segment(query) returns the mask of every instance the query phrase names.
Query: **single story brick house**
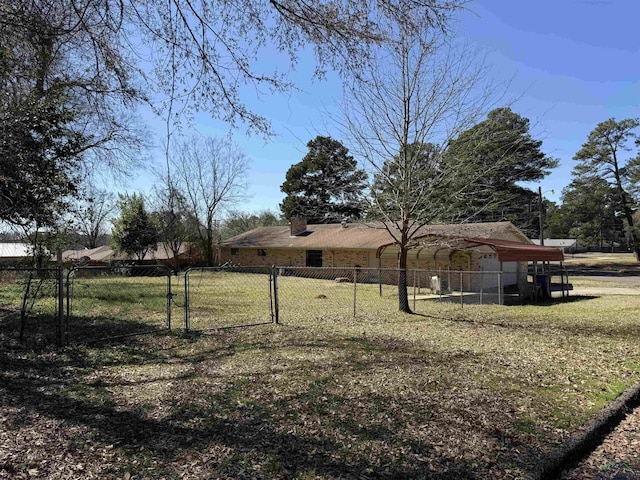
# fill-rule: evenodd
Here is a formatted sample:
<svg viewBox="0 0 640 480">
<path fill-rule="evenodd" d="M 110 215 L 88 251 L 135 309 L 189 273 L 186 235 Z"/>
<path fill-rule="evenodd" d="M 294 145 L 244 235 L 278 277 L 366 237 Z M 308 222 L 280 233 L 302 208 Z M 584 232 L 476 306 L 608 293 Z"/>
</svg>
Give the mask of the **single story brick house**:
<svg viewBox="0 0 640 480">
<path fill-rule="evenodd" d="M 246 266 L 274 266 L 343 268 L 350 267 L 389 269 L 398 267 L 399 249 L 382 223 L 349 223 L 308 225 L 304 219 L 293 219 L 289 226 L 260 227 L 220 242 L 220 261 Z M 466 271 L 499 271 L 504 273 L 503 282 L 504 286 L 526 283 L 529 262 L 563 262 L 562 249 L 536 246 L 519 229 L 509 222 L 493 222 L 447 225 L 427 225 L 420 228 L 417 232 L 408 255 L 407 269 Z M 475 280 L 470 278 L 464 281 L 469 285 Z"/>
</svg>

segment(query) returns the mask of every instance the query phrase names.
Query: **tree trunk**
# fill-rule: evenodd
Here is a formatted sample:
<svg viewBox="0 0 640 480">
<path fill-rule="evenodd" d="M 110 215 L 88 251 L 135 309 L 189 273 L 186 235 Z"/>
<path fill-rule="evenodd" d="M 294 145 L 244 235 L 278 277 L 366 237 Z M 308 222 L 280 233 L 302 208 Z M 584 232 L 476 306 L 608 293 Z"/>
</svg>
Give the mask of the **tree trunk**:
<svg viewBox="0 0 640 480">
<path fill-rule="evenodd" d="M 399 311 L 407 313 L 413 313 L 410 307 L 409 303 L 407 287 L 407 257 L 408 249 L 402 245 L 400 247 L 399 267 L 398 284 L 398 291 Z"/>
<path fill-rule="evenodd" d="M 215 266 L 213 264 L 213 250 L 212 231 L 207 229 L 206 235 L 205 248 L 205 253 L 206 265 L 209 267 Z"/>
<path fill-rule="evenodd" d="M 620 196 L 620 200 L 623 211 L 628 224 L 630 237 L 632 242 L 632 247 L 637 261 L 640 261 L 640 240 L 634 229 L 633 213 L 629 205 L 629 199 L 627 194 L 623 187 L 622 178 L 619 171 L 617 158 L 614 150 L 613 156 L 614 164 L 613 162 L 615 180 L 617 189 Z"/>
<path fill-rule="evenodd" d="M 640 240 L 636 231 L 635 231 L 632 211 L 627 201 L 626 193 L 622 188 L 621 181 L 618 185 L 618 189 L 620 193 L 622 206 L 625 217 L 628 225 L 633 251 L 636 257 L 636 261 L 640 261 Z"/>
<path fill-rule="evenodd" d="M 214 267 L 213 242 L 213 238 L 214 234 L 213 227 L 213 221 L 211 217 L 207 219 L 207 226 L 205 234 L 205 256 L 206 266 L 210 267 Z"/>
<path fill-rule="evenodd" d="M 24 339 L 24 335 L 26 326 L 28 310 L 28 302 L 32 281 L 32 274 L 30 271 L 28 278 L 23 294 L 21 305 L 20 316 L 20 325 L 19 340 L 22 342 Z"/>
<path fill-rule="evenodd" d="M 640 240 L 636 231 L 635 232 L 635 227 L 633 221 L 633 216 L 629 207 L 625 205 L 624 209 L 626 218 L 629 226 L 630 237 L 631 237 L 633 251 L 635 255 L 636 261 L 640 261 Z"/>
</svg>

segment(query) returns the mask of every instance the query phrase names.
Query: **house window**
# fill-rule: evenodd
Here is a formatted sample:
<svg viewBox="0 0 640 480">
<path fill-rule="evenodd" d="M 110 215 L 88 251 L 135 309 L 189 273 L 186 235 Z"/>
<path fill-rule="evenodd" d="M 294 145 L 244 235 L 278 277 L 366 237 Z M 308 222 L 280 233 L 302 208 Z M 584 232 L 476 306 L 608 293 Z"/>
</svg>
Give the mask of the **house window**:
<svg viewBox="0 0 640 480">
<path fill-rule="evenodd" d="M 237 248 L 231 248 L 231 255 L 239 255 L 239 249 Z"/>
<path fill-rule="evenodd" d="M 322 250 L 306 250 L 306 267 L 322 267 Z"/>
<path fill-rule="evenodd" d="M 266 257 L 267 255 L 267 253 L 265 249 L 257 249 L 257 255 L 259 256 Z"/>
</svg>

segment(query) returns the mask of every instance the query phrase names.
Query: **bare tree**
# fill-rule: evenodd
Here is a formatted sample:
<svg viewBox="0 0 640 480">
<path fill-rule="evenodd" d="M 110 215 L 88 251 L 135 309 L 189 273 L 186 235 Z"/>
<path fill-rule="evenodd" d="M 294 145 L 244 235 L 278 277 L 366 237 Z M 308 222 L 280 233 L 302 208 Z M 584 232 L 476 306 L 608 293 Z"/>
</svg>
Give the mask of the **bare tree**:
<svg viewBox="0 0 640 480">
<path fill-rule="evenodd" d="M 108 233 L 108 228 L 109 220 L 116 209 L 117 205 L 116 197 L 112 192 L 98 188 L 95 184 L 89 182 L 82 192 L 82 196 L 75 204 L 73 208 L 73 223 L 81 236 L 81 240 L 86 248 L 96 248 L 101 238 L 105 237 Z"/>
<path fill-rule="evenodd" d="M 178 187 L 167 172 L 158 175 L 159 181 L 154 187 L 150 200 L 154 218 L 159 230 L 159 238 L 166 251 L 172 253 L 174 270 L 178 268 L 178 258 L 185 243 L 195 238 L 197 227 L 195 216 L 189 206 L 185 195 Z"/>
<path fill-rule="evenodd" d="M 407 291 L 406 271 L 408 250 L 414 246 L 421 227 L 439 218 L 448 206 L 447 200 L 462 195 L 474 185 L 455 185 L 455 173 L 448 170 L 441 160 L 448 143 L 462 131 L 474 124 L 489 108 L 492 90 L 483 86 L 486 70 L 473 51 L 451 42 L 445 30 L 447 18 L 440 25 L 426 20 L 409 27 L 392 17 L 383 22 L 384 27 L 395 39 L 380 48 L 372 61 L 371 69 L 351 85 L 347 92 L 343 110 L 343 124 L 355 154 L 364 159 L 374 179 L 370 217 L 380 219 L 399 249 L 399 310 L 410 313 Z"/>
<path fill-rule="evenodd" d="M 313 48 L 317 62 L 316 76 L 322 76 L 328 67 L 346 73 L 359 70 L 366 62 L 370 46 L 385 41 L 386 33 L 376 20 L 381 15 L 392 15 L 409 26 L 426 18 L 437 24 L 453 2 L 438 0 L 382 0 L 378 2 L 319 0 L 315 2 L 300 0 L 225 0 L 214 2 L 205 0 L 0 0 L 0 28 L 8 45 L 16 46 L 1 61 L 14 74 L 7 87 L 15 91 L 30 83 L 46 89 L 54 85 L 59 90 L 72 91 L 78 102 L 99 121 L 87 120 L 87 128 L 107 128 L 116 135 L 125 135 L 128 129 L 109 129 L 122 124 L 116 120 L 134 101 L 146 101 L 159 111 L 170 116 L 194 109 L 208 111 L 212 116 L 233 123 L 241 120 L 251 130 L 264 133 L 270 130 L 268 119 L 247 107 L 241 96 L 241 88 L 247 84 L 259 93 L 290 90 L 289 70 L 297 63 L 300 50 L 308 46 Z M 261 66 L 258 59 L 267 47 L 276 50 L 290 60 L 283 68 Z M 30 57 L 35 61 L 21 62 L 20 58 L 31 53 L 33 36 L 38 37 L 37 45 L 44 45 L 51 55 Z M 413 6 L 411 16 L 404 13 L 408 2 Z"/>
<path fill-rule="evenodd" d="M 29 141 L 14 141 L 7 134 L 1 143 L 3 157 L 24 155 L 31 161 L 13 162 L 16 179 L 33 178 L 22 183 L 25 199 L 39 190 L 55 192 L 58 211 L 67 208 L 61 200 L 66 193 L 73 195 L 83 167 L 91 171 L 98 169 L 110 177 L 119 172 L 122 177 L 144 158 L 140 153 L 148 139 L 134 115 L 139 105 L 146 105 L 166 119 L 167 135 L 184 119 L 202 111 L 233 126 L 241 123 L 249 131 L 268 135 L 273 133 L 268 118 L 248 106 L 243 92 L 254 90 L 258 95 L 292 91 L 294 87 L 288 73 L 296 66 L 300 52 L 314 51 L 319 78 L 330 68 L 350 77 L 365 67 L 371 47 L 387 40 L 376 19 L 381 15 L 391 15 L 408 25 L 426 18 L 437 24 L 454 2 L 443 0 L 381 0 L 373 3 L 360 0 L 218 0 L 0 0 L 0 124 L 24 127 L 21 133 L 28 134 L 35 126 L 50 125 L 51 112 L 56 113 L 55 129 L 49 128 L 48 136 L 66 148 L 56 158 L 26 152 Z M 17 218 L 15 206 L 55 205 L 53 201 L 17 202 L 15 194 L 6 196 L 3 188 L 0 198 L 13 208 L 0 208 L 0 219 L 22 223 L 32 220 L 33 212 L 25 211 Z M 46 157 L 60 173 L 34 176 L 31 164 Z M 265 53 L 277 52 L 285 62 L 260 62 Z M 406 3 L 413 4 L 412 15 L 405 15 Z M 55 178 L 65 182 L 52 183 Z"/>
<path fill-rule="evenodd" d="M 197 233 L 202 245 L 206 262 L 210 266 L 214 264 L 214 251 L 217 216 L 225 209 L 233 205 L 243 198 L 246 190 L 246 177 L 250 159 L 228 138 L 209 137 L 205 138 L 195 137 L 176 145 L 169 160 L 174 182 L 176 186 L 183 194 L 195 218 Z"/>
</svg>

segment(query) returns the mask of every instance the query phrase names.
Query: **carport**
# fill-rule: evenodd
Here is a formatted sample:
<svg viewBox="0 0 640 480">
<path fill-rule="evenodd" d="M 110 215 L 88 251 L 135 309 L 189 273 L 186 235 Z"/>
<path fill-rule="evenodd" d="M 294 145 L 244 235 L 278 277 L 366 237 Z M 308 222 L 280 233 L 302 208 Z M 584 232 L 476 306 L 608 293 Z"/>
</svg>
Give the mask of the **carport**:
<svg viewBox="0 0 640 480">
<path fill-rule="evenodd" d="M 562 249 L 554 247 L 543 246 L 532 244 L 526 244 L 505 240 L 468 238 L 464 239 L 468 244 L 468 248 L 484 245 L 489 247 L 497 253 L 501 266 L 505 262 L 527 262 L 528 270 L 533 278 L 529 292 L 522 292 L 526 295 L 531 295 L 533 299 L 550 297 L 552 291 L 561 291 L 563 297 L 568 295 L 571 288 L 568 279 L 568 275 L 563 265 L 564 257 Z M 552 276 L 560 276 L 560 282 L 555 284 L 551 282 Z M 559 262 L 559 269 L 552 269 L 551 262 Z"/>
<path fill-rule="evenodd" d="M 518 293 L 521 297 L 535 299 L 550 297 L 552 291 L 561 291 L 563 296 L 567 295 L 571 287 L 568 281 L 568 277 L 563 265 L 564 257 L 562 250 L 558 248 L 538 245 L 510 240 L 484 238 L 460 236 L 446 236 L 427 234 L 414 239 L 411 251 L 416 259 L 430 256 L 434 259 L 450 257 L 453 253 L 462 251 L 484 253 L 491 253 L 492 262 L 488 269 L 503 272 L 503 278 L 511 278 L 513 282 L 506 285 L 518 286 Z M 379 265 L 384 251 L 395 244 L 390 243 L 379 247 L 376 253 Z M 552 277 L 559 277 L 560 281 L 553 284 Z M 553 267 L 552 262 L 560 264 Z M 528 281 L 531 275 L 532 281 Z"/>
</svg>

